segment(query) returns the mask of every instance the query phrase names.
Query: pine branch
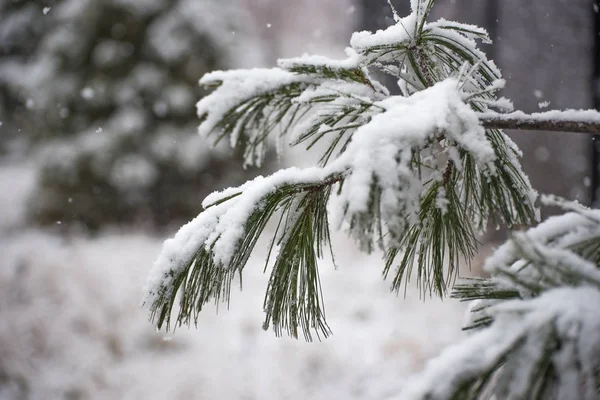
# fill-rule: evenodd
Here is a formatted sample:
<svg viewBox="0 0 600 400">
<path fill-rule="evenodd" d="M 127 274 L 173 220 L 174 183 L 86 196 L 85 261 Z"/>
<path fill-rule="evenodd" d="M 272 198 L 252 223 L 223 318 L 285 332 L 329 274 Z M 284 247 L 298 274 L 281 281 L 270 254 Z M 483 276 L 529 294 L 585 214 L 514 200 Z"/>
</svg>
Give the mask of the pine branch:
<svg viewBox="0 0 600 400">
<path fill-rule="evenodd" d="M 379 246 L 386 254 L 384 273 L 392 275 L 392 287 L 397 290 L 407 281 L 414 263 L 421 290 L 442 295 L 453 285 L 461 260 L 468 262 L 476 252 L 478 232 L 484 229 L 489 219 L 505 223 L 509 227 L 537 222 L 536 195 L 519 165 L 517 147 L 500 130 L 482 127 L 481 118 L 490 105 L 499 104 L 494 93 L 501 87 L 499 71 L 476 46 L 475 40 L 488 41 L 487 33 L 480 28 L 441 20 L 432 24 L 426 21 L 434 0 L 414 0 L 412 15 L 396 19 L 396 25 L 375 33 L 362 32 L 354 34 L 345 60 L 333 60 L 315 55 L 279 61 L 280 68 L 213 72 L 200 81 L 216 89 L 198 103 L 201 133 L 228 139 L 233 147 L 243 146 L 246 164 L 260 164 L 273 131 L 290 137 L 290 146 L 306 143 L 309 151 L 317 142 L 328 142 L 320 161 L 322 167 L 296 174 L 279 173 L 209 197 L 204 201 L 205 211 L 189 226 L 183 227 L 172 246 L 166 243 L 147 292 L 152 315 L 168 325 L 178 288 L 182 288 L 178 323 L 190 323 L 208 300 L 228 300 L 232 277 L 241 272 L 263 229 L 277 210 L 282 211 L 278 232 L 271 245 L 279 248 L 265 299 L 266 326 L 273 325 L 277 335 L 286 330 L 296 338 L 301 329 L 309 341 L 311 328 L 327 336 L 316 264 L 329 240 L 327 205 L 333 185 L 339 183 L 341 206 L 337 216 L 366 252 Z M 390 96 L 388 90 L 368 75 L 370 66 L 390 71 L 403 81 L 403 96 Z M 588 246 L 587 251 L 597 254 L 598 250 Z"/>
<path fill-rule="evenodd" d="M 551 131 L 592 134 L 600 134 L 600 113 L 595 110 L 568 110 L 564 111 L 553 110 L 545 112 L 528 114 L 520 111 L 505 114 L 488 111 L 478 114 L 479 120 L 486 129 L 538 130 L 545 131 Z"/>
<path fill-rule="evenodd" d="M 278 210 L 282 211 L 279 227 L 272 240 L 271 249 L 277 244 L 281 248 L 276 257 L 264 306 L 267 317 L 264 324 L 265 330 L 271 323 L 279 336 L 284 329 L 296 338 L 300 327 L 307 341 L 312 339 L 311 330 L 315 330 L 317 335 L 329 336 L 330 331 L 325 321 L 317 262 L 324 254 L 323 248 L 330 246 L 329 224 L 326 205 L 333 186 L 343 180 L 343 174 L 328 173 L 318 168 L 302 170 L 291 168 L 265 178 L 260 177 L 237 188 L 231 188 L 209 196 L 204 202 L 205 210 L 195 219 L 182 228 L 173 239 L 168 240 L 154 266 L 154 271 L 147 284 L 145 302 L 151 310 L 151 318 L 159 328 L 165 326 L 167 330 L 171 328 L 171 318 L 179 294 L 178 311 L 176 325 L 197 323 L 198 314 L 208 302 L 229 302 L 231 287 L 236 275 L 240 276 L 259 238 L 263 233 L 268 222 Z"/>
<path fill-rule="evenodd" d="M 242 272 L 260 236 L 275 213 L 280 212 L 265 266 L 273 253 L 275 258 L 263 305 L 266 316 L 263 327 L 295 337 L 329 336 L 317 266 L 327 246 L 331 252 L 328 206 L 335 185 L 339 185 L 338 221 L 366 252 L 378 245 L 385 253 L 384 275 L 392 275 L 392 288 L 397 290 L 408 281 L 415 266 L 418 287 L 424 292 L 444 294 L 454 283 L 461 260 L 468 264 L 476 251 L 478 235 L 490 220 L 512 227 L 538 222 L 537 196 L 518 162 L 519 149 L 501 129 L 560 131 L 600 134 L 600 113 L 590 110 L 496 113 L 507 102 L 495 96 L 503 84 L 499 70 L 476 46 L 475 40 L 489 41 L 484 29 L 446 21 L 426 22 L 435 0 L 412 0 L 412 13 L 384 31 L 355 33 L 344 61 L 310 55 L 281 61 L 277 69 L 209 73 L 201 82 L 218 88 L 198 104 L 202 133 L 218 132 L 219 138 L 229 136 L 231 146 L 244 145 L 247 165 L 261 162 L 270 133 L 281 127 L 281 135 L 292 135 L 290 146 L 329 141 L 318 168 L 285 170 L 206 197 L 203 212 L 164 246 L 148 284 L 146 301 L 157 326 L 168 325 L 179 295 L 177 324 L 190 324 L 208 301 L 228 301 L 232 280 Z M 600 211 L 546 197 L 542 202 L 563 206 L 567 214 L 547 220 L 529 231 L 517 233 L 485 263 L 492 278 L 462 280 L 456 287 L 451 297 L 475 301 L 467 328 L 474 334 L 428 366 L 426 373 L 402 394 L 403 398 L 426 399 L 535 398 L 597 398 L 600 379 L 600 313 Z M 399 78 L 403 96 L 390 96 L 388 90 L 369 76 L 369 68 L 378 68 Z"/>
<path fill-rule="evenodd" d="M 600 342 L 595 334 L 600 327 L 600 316 L 597 305 L 600 300 L 600 271 L 598 267 L 600 242 L 600 211 L 588 209 L 580 205 L 551 197 L 543 197 L 543 203 L 563 206 L 566 214 L 550 218 L 525 232 L 514 234 L 513 239 L 502 246 L 486 261 L 485 269 L 493 275 L 489 279 L 473 278 L 464 280 L 456 286 L 453 296 L 465 300 L 477 299 L 472 308 L 470 321 L 466 328 L 474 333 L 431 362 L 425 372 L 408 390 L 406 398 L 423 399 L 540 398 L 598 399 L 599 357 Z M 460 364 L 458 370 L 449 367 Z"/>
</svg>

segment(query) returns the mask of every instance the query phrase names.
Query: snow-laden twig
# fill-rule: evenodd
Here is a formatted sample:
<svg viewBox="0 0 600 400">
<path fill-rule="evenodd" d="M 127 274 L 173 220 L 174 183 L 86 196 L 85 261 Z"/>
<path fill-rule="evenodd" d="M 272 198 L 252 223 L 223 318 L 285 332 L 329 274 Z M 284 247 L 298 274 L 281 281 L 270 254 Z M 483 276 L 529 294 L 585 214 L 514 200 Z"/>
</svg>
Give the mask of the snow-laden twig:
<svg viewBox="0 0 600 400">
<path fill-rule="evenodd" d="M 600 134 L 600 112 L 593 110 L 553 110 L 544 112 L 528 114 L 521 111 L 517 111 L 509 113 L 500 113 L 489 111 L 478 114 L 479 119 L 483 126 L 488 129 L 538 130 L 594 134 Z"/>
</svg>

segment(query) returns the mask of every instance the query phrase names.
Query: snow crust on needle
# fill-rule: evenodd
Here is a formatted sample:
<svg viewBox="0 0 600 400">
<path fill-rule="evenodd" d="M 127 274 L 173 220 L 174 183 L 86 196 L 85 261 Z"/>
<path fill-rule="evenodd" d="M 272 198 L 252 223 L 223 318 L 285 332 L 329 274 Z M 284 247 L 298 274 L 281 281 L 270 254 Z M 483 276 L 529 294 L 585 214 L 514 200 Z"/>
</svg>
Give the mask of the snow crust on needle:
<svg viewBox="0 0 600 400">
<path fill-rule="evenodd" d="M 351 45 L 359 54 L 370 48 L 377 46 L 383 46 L 392 45 L 413 40 L 414 34 L 413 34 L 417 21 L 417 15 L 412 12 L 409 16 L 402 18 L 395 24 L 383 30 L 378 30 L 374 33 L 367 31 L 356 32 L 352 34 L 350 42 Z"/>
<path fill-rule="evenodd" d="M 203 121 L 198 129 L 199 134 L 204 135 L 211 133 L 229 110 L 246 100 L 268 93 L 285 85 L 306 80 L 308 78 L 277 68 L 268 69 L 262 68 L 244 70 L 214 71 L 203 76 L 199 83 L 206 86 L 219 85 L 210 95 L 202 98 L 196 105 L 198 115 Z"/>
<path fill-rule="evenodd" d="M 332 69 L 350 69 L 359 68 L 362 57 L 351 48 L 347 48 L 345 52 L 348 58 L 340 60 L 335 60 L 325 56 L 304 54 L 304 56 L 277 60 L 280 68 L 287 69 L 304 66 L 319 67 L 326 67 Z"/>
<path fill-rule="evenodd" d="M 467 24 L 453 21 L 451 21 L 441 18 L 435 22 L 427 23 L 426 26 L 429 29 L 436 29 L 436 34 L 438 28 L 453 28 L 461 31 L 459 32 L 469 39 L 480 39 L 487 44 L 491 43 L 487 30 L 476 25 Z"/>
</svg>

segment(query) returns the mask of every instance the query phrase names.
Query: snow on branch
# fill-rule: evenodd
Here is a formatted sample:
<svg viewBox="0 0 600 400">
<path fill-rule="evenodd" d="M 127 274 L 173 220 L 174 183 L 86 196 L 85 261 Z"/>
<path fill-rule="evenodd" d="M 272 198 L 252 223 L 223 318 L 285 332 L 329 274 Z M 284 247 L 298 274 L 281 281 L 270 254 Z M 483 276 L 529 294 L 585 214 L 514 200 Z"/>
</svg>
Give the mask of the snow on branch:
<svg viewBox="0 0 600 400">
<path fill-rule="evenodd" d="M 285 330 L 293 337 L 330 334 L 325 318 L 318 267 L 327 246 L 331 250 L 328 205 L 336 185 L 342 206 L 332 211 L 337 226 L 346 228 L 366 252 L 381 247 L 385 257 L 384 276 L 393 275 L 392 289 L 399 290 L 415 266 L 418 285 L 423 291 L 443 295 L 454 282 L 461 258 L 468 263 L 476 252 L 478 236 L 490 222 L 503 222 L 507 227 L 530 226 L 539 221 L 537 195 L 519 164 L 520 151 L 502 129 L 527 129 L 600 134 L 600 114 L 590 110 L 552 111 L 532 114 L 492 112 L 509 102 L 495 97 L 501 81 L 500 70 L 477 48 L 476 40 L 488 41 L 487 32 L 477 27 L 445 21 L 426 22 L 434 0 L 411 0 L 412 13 L 384 31 L 355 33 L 344 61 L 311 56 L 280 61 L 280 69 L 213 72 L 200 81 L 217 89 L 198 103 L 202 134 L 217 133 L 219 139 L 228 136 L 233 147 L 244 146 L 245 164 L 261 164 L 271 134 L 277 129 L 291 141 L 290 145 L 326 143 L 319 167 L 285 170 L 209 196 L 203 204 L 205 210 L 165 243 L 148 280 L 145 301 L 158 327 L 169 327 L 172 311 L 178 306 L 177 324 L 190 324 L 207 302 L 228 301 L 232 282 L 240 274 L 271 217 L 278 216 L 267 258 L 275 257 L 264 300 L 265 329 L 272 326 L 278 336 Z M 600 212 L 546 198 L 545 202 L 561 203 L 567 213 L 514 236 L 485 263 L 491 279 L 470 279 L 457 285 L 453 296 L 465 300 L 475 300 L 468 328 L 474 334 L 429 364 L 426 373 L 399 397 L 410 399 L 547 398 L 594 399 L 600 376 L 600 311 Z M 396 77 L 403 96 L 393 96 L 368 74 L 374 68 Z"/>
<path fill-rule="evenodd" d="M 201 99 L 197 104 L 197 114 L 202 122 L 199 128 L 199 134 L 208 136 L 217 133 L 217 142 L 228 136 L 232 148 L 244 146 L 244 165 L 261 165 L 265 157 L 268 146 L 269 134 L 287 117 L 291 122 L 300 110 L 300 106 L 291 104 L 291 100 L 296 97 L 313 81 L 307 77 L 277 68 L 267 69 L 236 70 L 230 71 L 215 71 L 205 75 L 200 81 L 201 85 L 216 88 L 211 94 Z"/>
<path fill-rule="evenodd" d="M 201 122 L 199 133 L 203 135 L 217 134 L 217 142 L 228 136 L 231 147 L 243 147 L 245 165 L 262 165 L 273 131 L 279 130 L 281 136 L 288 134 L 308 113 L 314 107 L 329 103 L 338 108 L 337 113 L 340 106 L 346 106 L 346 112 L 353 112 L 349 99 L 368 99 L 368 103 L 388 94 L 387 89 L 370 77 L 366 68 L 359 66 L 358 56 L 349 49 L 349 58 L 345 60 L 332 60 L 325 57 L 307 56 L 279 61 L 282 68 L 224 71 L 215 71 L 205 75 L 200 81 L 201 85 L 214 89 L 211 93 L 200 100 L 197 104 L 197 112 Z M 338 122 L 345 118 L 347 115 L 337 118 Z"/>
<path fill-rule="evenodd" d="M 600 342 L 597 335 L 591 333 L 600 329 L 600 314 L 597 305 L 600 300 L 600 272 L 597 267 L 600 260 L 600 211 L 552 197 L 542 197 L 542 203 L 561 206 L 567 213 L 549 218 L 537 226 L 524 232 L 515 233 L 512 239 L 503 245 L 486 261 L 485 268 L 493 277 L 485 279 L 467 279 L 457 285 L 452 297 L 473 301 L 467 329 L 477 332 L 460 344 L 443 353 L 438 360 L 432 361 L 423 378 L 413 388 L 416 398 L 422 398 L 428 391 L 432 399 L 458 397 L 472 400 L 482 393 L 500 398 L 559 398 L 595 399 L 599 368 Z M 464 361 L 467 367 L 460 371 L 446 370 L 444 378 L 440 376 L 442 366 Z"/>
<path fill-rule="evenodd" d="M 182 288 L 178 324 L 187 323 L 210 301 L 228 300 L 232 281 L 235 275 L 241 272 L 266 225 L 277 209 L 283 209 L 282 219 L 287 230 L 283 231 L 278 243 L 285 249 L 285 243 L 292 243 L 303 257 L 287 258 L 278 255 L 273 273 L 276 278 L 281 275 L 277 266 L 285 263 L 285 278 L 291 280 L 290 274 L 299 274 L 300 266 L 309 267 L 315 275 L 317 253 L 321 256 L 320 246 L 329 242 L 327 217 L 321 211 L 326 209 L 319 202 L 326 202 L 332 186 L 342 179 L 341 175 L 332 174 L 320 168 L 299 169 L 291 168 L 265 178 L 259 177 L 236 189 L 232 188 L 210 196 L 211 204 L 196 218 L 181 228 L 175 237 L 166 241 L 147 281 L 144 303 L 148 305 L 160 328 L 165 322 L 168 328 L 178 289 Z M 319 305 L 320 291 L 309 285 L 303 285 L 304 290 L 312 289 L 309 294 L 301 293 L 296 296 L 296 292 L 278 293 L 265 310 L 275 318 L 279 318 L 283 315 L 291 315 L 292 321 L 285 321 L 284 326 L 294 330 L 300 323 L 296 320 L 298 311 L 282 312 L 274 307 L 284 308 L 293 303 L 298 307 L 308 301 L 310 306 Z M 304 231 L 311 235 L 316 234 L 315 240 L 306 240 L 298 247 L 297 230 L 292 229 L 299 220 L 309 224 Z M 312 327 L 326 326 L 320 320 L 321 310 L 310 310 L 310 315 L 316 319 Z M 294 296 L 293 302 L 281 303 L 284 296 Z M 276 329 L 281 327 L 280 320 L 276 319 Z"/>
<path fill-rule="evenodd" d="M 400 250 L 413 248 L 416 240 L 422 254 L 432 254 L 431 258 L 418 257 L 419 271 L 431 270 L 432 282 L 422 282 L 424 291 L 428 286 L 440 294 L 445 293 L 449 279 L 443 270 L 447 244 L 450 276 L 457 271 L 459 258 L 472 256 L 476 245 L 475 231 L 481 228 L 493 210 L 500 209 L 505 220 L 511 222 L 525 222 L 535 217 L 532 192 L 518 172 L 509 144 L 500 133 L 490 137 L 480 124 L 475 112 L 465 100 L 473 98 L 472 93 L 463 93 L 461 81 L 450 78 L 411 96 L 393 96 L 375 102 L 368 98 L 338 97 L 331 104 L 342 98 L 344 106 L 370 106 L 372 113 L 355 126 L 348 142 L 336 158 L 325 166 L 305 169 L 287 169 L 208 196 L 203 203 L 206 210 L 179 231 L 174 238 L 166 241 L 148 282 L 146 300 L 159 327 L 165 322 L 168 328 L 177 293 L 181 293 L 177 323 L 189 323 L 208 301 L 228 300 L 232 281 L 243 269 L 259 237 L 277 210 L 282 211 L 277 230 L 272 239 L 271 249 L 275 251 L 275 260 L 265 299 L 265 328 L 272 324 L 277 335 L 284 329 L 296 338 L 300 329 L 310 341 L 312 331 L 326 336 L 330 332 L 325 322 L 319 285 L 317 261 L 323 254 L 322 247 L 329 244 L 328 202 L 333 186 L 343 182 L 340 194 L 342 206 L 336 216 L 339 227 L 345 220 L 352 235 L 369 251 L 376 244 L 387 251 L 386 275 Z M 402 257 L 393 286 L 398 289 L 405 270 L 412 264 L 412 258 Z M 328 126 L 312 133 L 317 136 L 335 132 Z M 440 234 L 454 239 L 446 244 L 440 242 Z M 307 99 L 315 99 L 313 92 Z M 348 114 L 357 123 L 358 119 Z"/>
<path fill-rule="evenodd" d="M 478 117 L 484 127 L 488 129 L 538 130 L 594 134 L 600 134 L 600 113 L 595 110 L 552 110 L 544 112 L 528 114 L 521 111 L 517 111 L 510 113 L 500 113 L 489 111 L 478 114 Z"/>
<path fill-rule="evenodd" d="M 499 69 L 477 48 L 476 40 L 488 41 L 487 32 L 477 27 L 441 20 L 431 23 L 425 21 L 433 5 L 433 0 L 412 0 L 412 12 L 407 18 L 395 18 L 396 24 L 384 31 L 355 33 L 342 61 L 309 55 L 280 61 L 279 68 L 211 72 L 199 82 L 216 89 L 197 104 L 201 133 L 229 139 L 231 147 L 243 147 L 246 165 L 260 164 L 272 138 L 288 140 L 289 146 L 324 144 L 318 168 L 282 171 L 209 196 L 204 202 L 205 211 L 176 235 L 175 239 L 166 242 L 149 282 L 146 299 L 159 328 L 166 320 L 167 328 L 178 290 L 180 294 L 178 323 L 188 323 L 207 301 L 228 300 L 232 279 L 241 271 L 269 220 L 279 211 L 281 219 L 271 242 L 275 260 L 265 299 L 266 326 L 272 326 L 278 335 L 285 329 L 293 336 L 312 331 L 327 335 L 319 286 L 317 262 L 329 240 L 327 205 L 334 186 L 339 183 L 340 208 L 333 214 L 337 226 L 343 226 L 366 252 L 378 247 L 385 252 L 384 274 L 393 276 L 392 288 L 398 290 L 416 265 L 421 290 L 443 295 L 454 281 L 462 258 L 468 262 L 476 252 L 478 235 L 490 220 L 512 227 L 532 224 L 540 219 L 535 203 L 537 196 L 520 167 L 518 147 L 495 124 L 518 121 L 523 128 L 536 122 L 564 126 L 570 117 L 580 119 L 573 124 L 597 123 L 597 114 L 590 112 L 543 113 L 528 115 L 521 113 L 499 114 L 488 110 L 507 103 L 495 96 L 502 83 Z M 395 96 L 368 74 L 375 68 L 391 74 L 398 79 L 403 95 Z M 518 293 L 513 286 L 502 293 L 497 282 L 480 282 L 479 291 L 510 296 Z M 521 250 L 534 254 L 540 248 L 523 245 Z"/>
<path fill-rule="evenodd" d="M 473 400 L 481 398 L 517 399 L 547 398 L 592 400 L 598 398 L 596 392 L 600 354 L 600 343 L 597 333 L 600 329 L 600 280 L 595 285 L 578 288 L 563 287 L 547 291 L 538 297 L 527 300 L 512 300 L 488 308 L 487 313 L 493 316 L 495 322 L 490 327 L 477 332 L 460 343 L 449 347 L 437 358 L 427 364 L 424 374 L 411 380 L 411 384 L 398 398 L 409 400 L 428 399 L 435 400 L 458 399 Z"/>
</svg>

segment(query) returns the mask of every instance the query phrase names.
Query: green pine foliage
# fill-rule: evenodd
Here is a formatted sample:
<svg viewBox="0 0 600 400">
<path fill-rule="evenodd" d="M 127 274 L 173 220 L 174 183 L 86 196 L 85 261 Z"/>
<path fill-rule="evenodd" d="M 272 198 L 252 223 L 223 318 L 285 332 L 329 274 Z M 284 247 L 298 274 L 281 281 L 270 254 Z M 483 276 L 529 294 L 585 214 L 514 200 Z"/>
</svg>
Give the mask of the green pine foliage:
<svg viewBox="0 0 600 400">
<path fill-rule="evenodd" d="M 408 398 L 449 399 L 485 399 L 498 398 L 531 399 L 594 399 L 598 397 L 598 384 L 600 380 L 600 341 L 595 333 L 600 327 L 598 308 L 600 293 L 599 251 L 600 247 L 600 215 L 598 211 L 552 197 L 544 197 L 543 202 L 548 205 L 560 206 L 566 211 L 563 215 L 552 217 L 525 232 L 517 232 L 486 261 L 486 269 L 492 274 L 490 278 L 473 278 L 461 280 L 455 287 L 452 297 L 471 302 L 469 322 L 465 328 L 472 334 L 462 343 L 450 348 L 432 363 L 414 387 Z M 448 368 L 448 365 L 461 365 L 465 368 Z"/>
<path fill-rule="evenodd" d="M 202 213 L 166 242 L 148 281 L 145 301 L 158 328 L 198 322 L 196 317 L 206 303 L 228 301 L 232 284 L 241 274 L 261 234 L 272 235 L 265 270 L 272 269 L 264 300 L 265 328 L 309 340 L 329 335 L 319 277 L 318 261 L 331 251 L 330 225 L 342 226 L 365 252 L 380 251 L 384 254 L 383 274 L 398 292 L 414 275 L 423 294 L 447 295 L 473 303 L 468 330 L 472 335 L 431 362 L 425 373 L 400 394 L 406 399 L 597 399 L 600 379 L 600 320 L 597 305 L 600 301 L 600 217 L 597 211 L 551 197 L 543 201 L 564 207 L 566 213 L 521 233 L 516 229 L 538 223 L 537 196 L 519 165 L 519 150 L 501 130 L 484 128 L 479 119 L 482 112 L 506 112 L 507 101 L 495 96 L 502 83 L 498 69 L 477 49 L 476 40 L 488 42 L 487 32 L 477 27 L 445 21 L 427 22 L 434 0 L 412 0 L 412 13 L 384 31 L 354 33 L 344 61 L 312 56 L 280 61 L 278 69 L 219 71 L 206 75 L 200 82 L 215 89 L 199 103 L 200 132 L 242 150 L 245 165 L 261 165 L 270 140 L 322 153 L 318 166 L 305 169 L 289 168 L 206 197 Z M 489 223 L 502 223 L 516 232 L 485 264 L 492 278 L 471 278 L 454 283 L 460 269 L 477 254 L 478 238 Z M 402 94 L 395 97 L 370 74 L 380 70 L 397 78 Z"/>
<path fill-rule="evenodd" d="M 214 91 L 198 103 L 201 133 L 214 137 L 216 142 L 228 138 L 231 145 L 244 153 L 246 165 L 261 165 L 268 141 L 274 137 L 293 146 L 306 144 L 308 151 L 319 148 L 323 152 L 319 165 L 322 179 L 275 184 L 249 203 L 252 210 L 239 220 L 243 233 L 234 239 L 232 257 L 223 260 L 214 246 L 224 240 L 220 234 L 204 234 L 193 250 L 179 261 L 158 263 L 155 287 L 149 288 L 150 307 L 159 327 L 169 324 L 177 293 L 182 292 L 177 324 L 190 323 L 190 317 L 209 301 L 227 300 L 234 273 L 241 273 L 257 239 L 275 214 L 281 214 L 278 232 L 271 241 L 275 260 L 265 299 L 266 327 L 272 324 L 277 335 L 284 330 L 296 338 L 300 330 L 310 339 L 310 330 L 326 336 L 329 332 L 324 316 L 318 280 L 317 261 L 329 238 L 326 208 L 332 192 L 344 190 L 361 171 L 345 159 L 356 132 L 370 126 L 374 120 L 391 114 L 385 101 L 399 97 L 411 100 L 447 79 L 455 79 L 463 102 L 472 111 L 486 110 L 496 102 L 495 92 L 500 86 L 500 71 L 476 48 L 475 39 L 489 40 L 481 28 L 442 21 L 431 23 L 425 22 L 434 2 L 415 2 L 412 14 L 384 32 L 354 34 L 346 60 L 332 60 L 317 56 L 280 61 L 278 69 L 216 72 L 205 76 L 200 82 Z M 385 175 L 373 173 L 367 187 L 365 206 L 353 211 L 352 199 L 344 202 L 342 219 L 347 223 L 347 230 L 365 251 L 384 250 L 384 275 L 391 277 L 393 290 L 399 290 L 416 266 L 419 285 L 424 293 L 444 295 L 457 275 L 460 263 L 469 261 L 477 251 L 479 233 L 484 230 L 489 220 L 502 221 L 508 226 L 529 225 L 536 220 L 535 194 L 517 162 L 518 150 L 508 137 L 498 130 L 487 130 L 483 139 L 490 153 L 489 163 L 481 161 L 481 149 L 470 148 L 468 141 L 439 130 L 424 133 L 422 140 L 410 141 L 390 160 L 402 173 L 391 195 Z M 224 214 L 245 202 L 244 191 L 251 191 L 252 181 L 238 189 L 228 189 L 218 200 Z M 402 96 L 390 96 L 388 90 L 370 76 L 374 69 L 392 73 L 399 79 L 404 92 Z M 198 219 L 210 220 L 206 210 Z M 390 195 L 397 197 L 389 207 Z M 453 124 L 468 124 L 462 119 Z"/>
</svg>

